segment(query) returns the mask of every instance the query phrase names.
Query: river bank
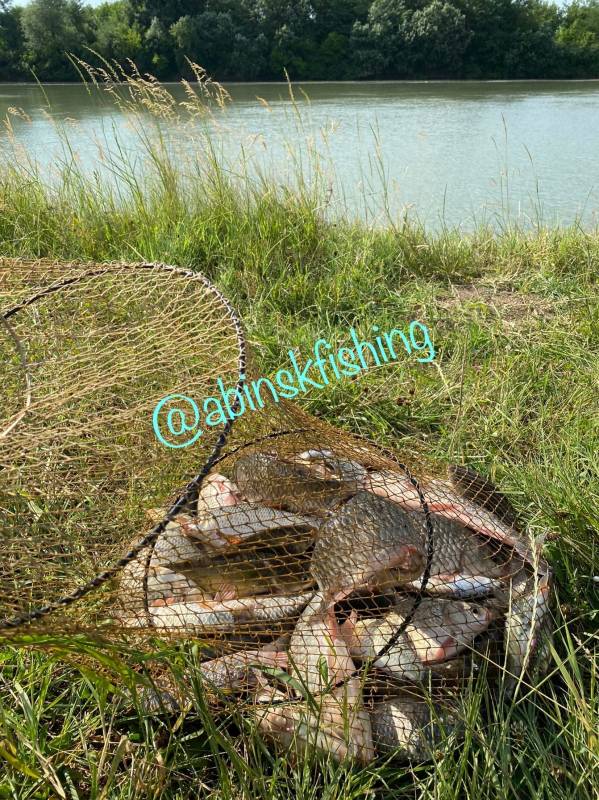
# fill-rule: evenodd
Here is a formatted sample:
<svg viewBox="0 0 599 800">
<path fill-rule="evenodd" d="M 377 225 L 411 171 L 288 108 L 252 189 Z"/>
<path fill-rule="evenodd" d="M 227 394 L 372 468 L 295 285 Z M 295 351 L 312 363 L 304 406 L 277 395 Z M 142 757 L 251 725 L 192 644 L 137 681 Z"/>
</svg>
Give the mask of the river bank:
<svg viewBox="0 0 599 800">
<path fill-rule="evenodd" d="M 213 154 L 229 174 L 297 187 L 299 179 L 319 194 L 328 219 L 357 219 L 382 226 L 406 216 L 434 232 L 453 227 L 470 234 L 482 226 L 500 230 L 513 224 L 533 231 L 539 227 L 597 226 L 599 170 L 595 131 L 599 129 L 599 85 L 595 82 L 366 82 L 226 84 L 208 119 L 206 111 L 188 113 L 189 99 L 182 84 L 161 84 L 162 100 L 146 86 L 147 97 L 138 96 L 134 108 L 127 104 L 131 83 L 111 84 L 94 74 L 87 85 L 8 85 L 0 87 L 0 116 L 8 115 L 10 128 L 0 135 L 0 153 L 10 162 L 27 158 L 50 180 L 59 181 L 63 165 L 118 188 L 123 171 L 144 185 L 155 176 L 155 162 L 148 148 L 148 137 L 157 137 L 184 173 L 196 175 L 201 159 Z M 164 99 L 169 111 L 161 117 L 151 110 Z M 204 86 L 190 85 L 190 91 L 202 94 Z M 75 152 L 76 166 L 68 163 Z"/>
</svg>

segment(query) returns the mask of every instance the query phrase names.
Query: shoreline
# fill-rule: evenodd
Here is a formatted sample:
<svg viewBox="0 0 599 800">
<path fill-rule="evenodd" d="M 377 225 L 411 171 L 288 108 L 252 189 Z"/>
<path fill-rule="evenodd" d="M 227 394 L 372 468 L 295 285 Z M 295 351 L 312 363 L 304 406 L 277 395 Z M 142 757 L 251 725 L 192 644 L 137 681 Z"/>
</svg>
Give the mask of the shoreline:
<svg viewBox="0 0 599 800">
<path fill-rule="evenodd" d="M 516 84 L 560 84 L 599 83 L 599 77 L 595 78 L 530 78 L 496 79 L 370 79 L 362 81 L 358 80 L 310 80 L 270 81 L 266 80 L 258 81 L 218 81 L 224 86 L 234 86 L 271 85 L 275 86 L 324 85 L 354 85 L 358 86 L 367 85 L 479 85 Z M 81 81 L 75 79 L 71 81 L 45 81 L 41 82 L 31 81 L 0 81 L 0 86 L 84 86 Z M 160 81 L 160 85 L 180 85 L 182 78 Z M 126 82 L 106 82 L 113 84 L 126 86 Z M 188 81 L 193 85 L 196 81 Z"/>
</svg>

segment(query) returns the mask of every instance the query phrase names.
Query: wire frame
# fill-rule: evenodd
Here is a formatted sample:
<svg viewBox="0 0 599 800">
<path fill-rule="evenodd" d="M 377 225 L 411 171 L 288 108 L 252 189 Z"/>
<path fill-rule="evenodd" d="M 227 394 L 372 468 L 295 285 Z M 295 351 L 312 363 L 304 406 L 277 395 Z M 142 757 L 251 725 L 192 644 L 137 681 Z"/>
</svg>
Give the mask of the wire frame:
<svg viewBox="0 0 599 800">
<path fill-rule="evenodd" d="M 203 646 L 201 674 L 207 696 L 215 703 L 232 696 L 241 702 L 264 734 L 282 746 L 316 747 L 339 759 L 349 757 L 365 762 L 389 749 L 411 759 L 429 757 L 444 732 L 460 732 L 459 695 L 465 684 L 480 672 L 508 689 L 527 672 L 541 648 L 541 631 L 547 627 L 551 572 L 505 497 L 485 479 L 465 467 L 451 467 L 447 478 L 402 463 L 394 454 L 307 415 L 295 403 L 257 401 L 249 411 L 247 354 L 241 325 L 228 301 L 202 276 L 162 265 L 72 265 L 0 261 L 1 335 L 4 401 L 0 418 L 0 508 L 2 512 L 3 559 L 0 568 L 0 637 L 28 629 L 85 631 L 115 639 L 192 638 Z M 215 395 L 218 377 L 228 397 L 229 413 L 222 427 L 206 428 L 191 447 L 165 447 L 152 428 L 154 410 L 163 397 L 178 395 L 199 399 Z M 164 696 L 185 703 L 185 690 L 164 684 Z"/>
</svg>

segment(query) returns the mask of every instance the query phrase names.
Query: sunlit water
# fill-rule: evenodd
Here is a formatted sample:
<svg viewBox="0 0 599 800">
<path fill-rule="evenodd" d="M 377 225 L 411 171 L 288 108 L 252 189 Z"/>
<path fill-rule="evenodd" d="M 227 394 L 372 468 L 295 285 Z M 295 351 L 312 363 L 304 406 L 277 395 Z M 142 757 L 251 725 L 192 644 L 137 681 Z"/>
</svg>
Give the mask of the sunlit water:
<svg viewBox="0 0 599 800">
<path fill-rule="evenodd" d="M 214 134 L 216 145 L 232 164 L 242 151 L 280 184 L 288 182 L 300 162 L 310 179 L 309 151 L 319 153 L 325 210 L 380 222 L 406 211 L 434 229 L 444 225 L 471 228 L 477 223 L 501 224 L 509 220 L 525 225 L 578 223 L 594 228 L 599 210 L 599 82 L 401 83 L 315 83 L 295 87 L 297 113 L 283 84 L 228 85 L 233 102 L 219 118 L 220 126 Z M 49 168 L 61 155 L 55 122 L 66 123 L 81 165 L 88 171 L 99 167 L 97 142 L 110 149 L 116 136 L 135 159 L 136 141 L 120 111 L 79 85 L 28 86 L 0 85 L 0 115 L 4 116 L 10 107 L 22 108 L 31 120 L 10 116 L 15 138 L 32 159 Z M 12 152 L 5 133 L 4 153 Z"/>
</svg>

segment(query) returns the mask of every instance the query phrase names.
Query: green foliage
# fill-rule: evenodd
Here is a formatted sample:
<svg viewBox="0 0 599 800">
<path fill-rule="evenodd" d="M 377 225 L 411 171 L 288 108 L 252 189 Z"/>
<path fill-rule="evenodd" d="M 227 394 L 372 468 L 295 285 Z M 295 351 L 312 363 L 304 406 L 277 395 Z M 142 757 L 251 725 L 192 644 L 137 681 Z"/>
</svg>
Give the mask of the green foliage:
<svg viewBox="0 0 599 800">
<path fill-rule="evenodd" d="M 142 38 L 139 29 L 130 24 L 130 10 L 126 0 L 117 0 L 117 2 L 107 2 L 98 7 L 95 13 L 96 23 L 96 32 L 94 49 L 109 60 L 113 59 L 121 63 L 128 59 L 137 60 L 142 47 Z"/>
<path fill-rule="evenodd" d="M 0 75 L 7 79 L 14 79 L 19 77 L 22 72 L 24 63 L 24 38 L 21 20 L 21 8 L 15 8 L 6 0 L 0 3 Z"/>
<path fill-rule="evenodd" d="M 26 61 L 41 80 L 63 80 L 73 77 L 73 71 L 66 54 L 71 53 L 80 56 L 84 54 L 86 45 L 90 45 L 93 41 L 95 19 L 89 8 L 84 6 L 81 0 L 33 0 L 22 12 L 22 24 L 25 41 Z"/>
<path fill-rule="evenodd" d="M 575 0 L 565 7 L 546 0 L 221 0 L 109 0 L 95 9 L 83 4 L 83 0 L 35 0 L 23 9 L 13 8 L 10 0 L 0 0 L 0 81 L 26 77 L 32 66 L 40 80 L 65 80 L 77 78 L 65 55 L 66 51 L 81 55 L 89 46 L 105 59 L 121 62 L 128 58 L 165 79 L 191 75 L 187 59 L 198 62 L 218 80 L 281 80 L 287 72 L 292 79 L 310 80 L 436 78 L 599 78 L 599 0 Z"/>
<path fill-rule="evenodd" d="M 206 3 L 203 11 L 198 14 L 181 16 L 171 27 L 170 31 L 174 41 L 176 58 L 179 70 L 184 74 L 189 71 L 186 65 L 186 58 L 199 63 L 210 73 L 225 79 L 251 80 L 260 77 L 265 68 L 268 54 L 267 40 L 255 22 L 255 16 L 247 12 L 248 8 L 235 0 L 224 2 L 211 1 Z"/>
</svg>

